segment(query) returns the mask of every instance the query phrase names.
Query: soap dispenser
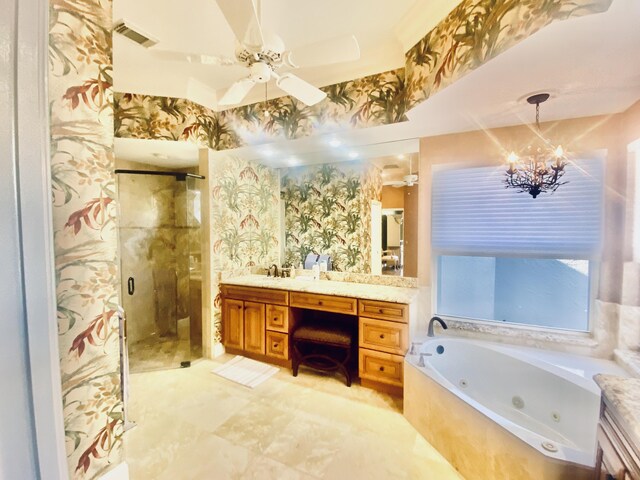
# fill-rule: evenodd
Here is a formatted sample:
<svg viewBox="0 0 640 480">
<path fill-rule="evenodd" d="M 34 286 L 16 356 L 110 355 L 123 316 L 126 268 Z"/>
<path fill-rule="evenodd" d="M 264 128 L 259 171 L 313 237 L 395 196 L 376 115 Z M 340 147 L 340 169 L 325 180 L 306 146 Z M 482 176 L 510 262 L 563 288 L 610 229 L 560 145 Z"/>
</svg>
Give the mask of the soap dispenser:
<svg viewBox="0 0 640 480">
<path fill-rule="evenodd" d="M 312 268 L 313 278 L 315 280 L 319 280 L 320 278 L 320 267 L 317 261 L 316 261 L 313 266 Z"/>
</svg>

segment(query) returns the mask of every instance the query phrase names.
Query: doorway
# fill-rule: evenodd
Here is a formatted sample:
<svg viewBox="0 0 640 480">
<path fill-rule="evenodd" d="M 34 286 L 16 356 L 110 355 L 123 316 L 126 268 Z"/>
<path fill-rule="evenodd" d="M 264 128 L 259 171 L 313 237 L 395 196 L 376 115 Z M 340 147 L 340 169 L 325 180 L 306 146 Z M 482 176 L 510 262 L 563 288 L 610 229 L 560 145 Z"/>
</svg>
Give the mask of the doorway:
<svg viewBox="0 0 640 480">
<path fill-rule="evenodd" d="M 201 233 L 200 192 L 197 183 L 202 177 L 192 173 L 118 169 L 119 237 L 122 302 L 126 318 L 125 331 L 129 368 L 130 373 L 190 366 L 191 361 L 202 356 Z"/>
</svg>

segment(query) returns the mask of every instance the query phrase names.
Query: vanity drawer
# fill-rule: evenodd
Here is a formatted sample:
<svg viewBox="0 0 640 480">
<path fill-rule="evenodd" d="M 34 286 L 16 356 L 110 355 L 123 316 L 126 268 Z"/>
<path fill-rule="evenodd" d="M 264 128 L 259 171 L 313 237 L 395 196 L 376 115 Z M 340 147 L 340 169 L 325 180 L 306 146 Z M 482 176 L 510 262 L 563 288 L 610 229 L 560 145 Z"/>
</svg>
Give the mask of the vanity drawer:
<svg viewBox="0 0 640 480">
<path fill-rule="evenodd" d="M 357 299 L 345 297 L 318 294 L 298 292 L 290 292 L 290 305 L 294 307 L 340 313 L 353 315 L 357 315 Z"/>
<path fill-rule="evenodd" d="M 285 306 L 268 304 L 266 306 L 266 329 L 277 332 L 288 333 L 289 329 L 289 308 Z"/>
<path fill-rule="evenodd" d="M 400 323 L 360 317 L 359 322 L 359 346 L 370 349 L 401 355 L 406 353 L 408 346 L 408 326 Z"/>
<path fill-rule="evenodd" d="M 403 364 L 404 358 L 401 356 L 360 348 L 359 351 L 359 374 L 361 378 L 397 386 L 403 386 Z"/>
<path fill-rule="evenodd" d="M 222 284 L 221 288 L 222 296 L 226 298 L 230 298 L 254 302 L 268 303 L 282 305 L 288 305 L 289 295 L 289 291 L 283 290 L 248 287 Z"/>
<path fill-rule="evenodd" d="M 288 335 L 283 333 L 278 332 L 266 331 L 266 355 L 270 357 L 286 360 L 289 360 L 289 346 Z"/>
<path fill-rule="evenodd" d="M 409 305 L 397 303 L 368 300 L 359 300 L 359 315 L 378 319 L 387 320 L 404 323 L 408 323 L 409 317 Z"/>
</svg>

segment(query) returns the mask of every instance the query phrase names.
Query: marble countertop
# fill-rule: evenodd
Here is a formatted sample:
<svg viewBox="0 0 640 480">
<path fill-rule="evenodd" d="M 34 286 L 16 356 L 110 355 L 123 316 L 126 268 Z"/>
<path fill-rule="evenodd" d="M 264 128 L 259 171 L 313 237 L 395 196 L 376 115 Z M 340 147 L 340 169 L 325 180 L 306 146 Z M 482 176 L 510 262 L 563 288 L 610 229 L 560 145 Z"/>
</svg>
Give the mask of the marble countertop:
<svg viewBox="0 0 640 480">
<path fill-rule="evenodd" d="M 418 297 L 418 289 L 380 285 L 324 280 L 315 281 L 308 277 L 284 278 L 275 278 L 264 275 L 245 275 L 223 279 L 220 283 L 231 285 L 277 289 L 357 298 L 408 304 Z"/>
<path fill-rule="evenodd" d="M 640 379 L 636 378 L 627 378 L 614 375 L 602 374 L 594 375 L 594 379 L 602 391 L 609 404 L 614 408 L 618 418 L 622 421 L 626 432 L 631 436 L 640 449 Z"/>
</svg>

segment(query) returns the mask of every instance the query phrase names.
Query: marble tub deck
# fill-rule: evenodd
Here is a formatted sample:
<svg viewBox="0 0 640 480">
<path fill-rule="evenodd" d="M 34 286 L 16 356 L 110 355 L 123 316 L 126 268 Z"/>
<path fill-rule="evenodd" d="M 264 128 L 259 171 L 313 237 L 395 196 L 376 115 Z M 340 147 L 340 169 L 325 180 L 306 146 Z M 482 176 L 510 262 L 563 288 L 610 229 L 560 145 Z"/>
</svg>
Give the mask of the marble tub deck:
<svg viewBox="0 0 640 480">
<path fill-rule="evenodd" d="M 255 389 L 248 389 L 210 373 L 214 367 L 233 357 L 226 355 L 218 359 L 197 361 L 191 368 L 131 374 L 130 418 L 138 424 L 124 436 L 125 458 L 129 465 L 131 480 L 250 479 L 270 480 L 320 479 L 347 480 L 432 479 L 445 480 L 461 478 L 451 465 L 403 418 L 401 401 L 358 385 L 347 388 L 338 377 L 320 375 L 305 369 L 295 378 L 285 369 Z"/>
</svg>

